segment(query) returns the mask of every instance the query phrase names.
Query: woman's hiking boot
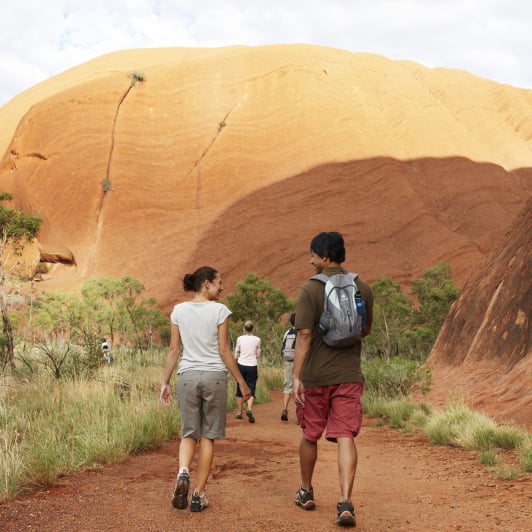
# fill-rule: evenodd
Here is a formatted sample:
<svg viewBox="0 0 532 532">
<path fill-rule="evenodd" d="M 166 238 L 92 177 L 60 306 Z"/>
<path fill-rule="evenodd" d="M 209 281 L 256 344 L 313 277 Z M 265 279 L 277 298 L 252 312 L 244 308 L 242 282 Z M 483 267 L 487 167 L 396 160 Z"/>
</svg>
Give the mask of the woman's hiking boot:
<svg viewBox="0 0 532 532">
<path fill-rule="evenodd" d="M 183 471 L 177 478 L 172 500 L 172 505 L 177 509 L 186 509 L 188 505 L 188 495 L 190 483 L 189 473 Z"/>
<path fill-rule="evenodd" d="M 337 502 L 337 514 L 338 512 L 337 521 L 338 526 L 348 526 L 352 527 L 356 526 L 355 518 L 355 514 L 354 507 L 352 503 L 348 501 L 342 502 Z"/>
<path fill-rule="evenodd" d="M 208 501 L 205 492 L 200 496 L 195 490 L 191 498 L 190 509 L 191 512 L 200 512 L 204 510 L 204 509 L 208 507 Z"/>
</svg>

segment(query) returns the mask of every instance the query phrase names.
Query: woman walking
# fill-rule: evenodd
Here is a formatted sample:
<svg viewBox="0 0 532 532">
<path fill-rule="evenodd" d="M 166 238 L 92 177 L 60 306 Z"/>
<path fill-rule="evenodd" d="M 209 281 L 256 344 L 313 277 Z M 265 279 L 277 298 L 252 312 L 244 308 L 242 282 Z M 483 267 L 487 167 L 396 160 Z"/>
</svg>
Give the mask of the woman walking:
<svg viewBox="0 0 532 532">
<path fill-rule="evenodd" d="M 184 276 L 183 285 L 185 291 L 194 294 L 192 300 L 175 305 L 171 315 L 171 342 L 161 386 L 160 399 L 163 405 L 169 406 L 172 394 L 169 382 L 179 359 L 177 386 L 177 400 L 181 418 L 181 440 L 179 450 L 179 470 L 172 501 L 173 506 L 178 509 L 186 509 L 188 505 L 188 496 L 190 485 L 190 467 L 197 446 L 199 449 L 196 485 L 190 501 L 190 510 L 198 513 L 208 506 L 205 488 L 212 464 L 214 453 L 214 440 L 225 438 L 227 402 L 227 369 L 232 374 L 247 400 L 251 393 L 238 368 L 229 346 L 228 333 L 230 310 L 218 300 L 223 289 L 221 276 L 215 269 L 205 266 Z"/>
<path fill-rule="evenodd" d="M 252 412 L 255 397 L 256 385 L 258 378 L 258 360 L 261 355 L 261 339 L 253 334 L 254 325 L 252 321 L 248 320 L 244 325 L 245 334 L 237 338 L 235 350 L 235 357 L 237 361 L 239 371 L 240 371 L 251 391 L 251 395 L 247 401 L 247 407 L 246 414 L 250 423 L 254 423 L 255 419 Z M 239 385 L 237 385 L 236 393 L 237 403 L 237 411 L 235 415 L 236 419 L 242 419 L 243 404 L 246 400 Z"/>
</svg>

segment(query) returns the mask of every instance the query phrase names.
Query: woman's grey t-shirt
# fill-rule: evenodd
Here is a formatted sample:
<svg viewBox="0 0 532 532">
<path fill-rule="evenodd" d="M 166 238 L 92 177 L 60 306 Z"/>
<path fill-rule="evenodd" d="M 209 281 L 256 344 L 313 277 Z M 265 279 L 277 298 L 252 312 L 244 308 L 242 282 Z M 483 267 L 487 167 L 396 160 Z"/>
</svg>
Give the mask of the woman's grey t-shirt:
<svg viewBox="0 0 532 532">
<path fill-rule="evenodd" d="M 198 303 L 186 302 L 176 304 L 171 314 L 171 322 L 178 325 L 183 349 L 177 372 L 182 373 L 189 370 L 210 371 L 226 371 L 226 367 L 220 356 L 218 338 L 218 328 L 232 313 L 224 304 L 212 301 Z"/>
</svg>

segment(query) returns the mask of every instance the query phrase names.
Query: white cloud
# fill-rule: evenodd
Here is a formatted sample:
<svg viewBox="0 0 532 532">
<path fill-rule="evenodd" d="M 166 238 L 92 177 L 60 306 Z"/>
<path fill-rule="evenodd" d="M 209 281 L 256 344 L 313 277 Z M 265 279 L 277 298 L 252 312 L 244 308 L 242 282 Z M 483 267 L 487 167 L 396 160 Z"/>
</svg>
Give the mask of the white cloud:
<svg viewBox="0 0 532 532">
<path fill-rule="evenodd" d="M 308 43 L 379 54 L 394 59 L 407 59 L 432 67 L 440 66 L 467 70 L 477 76 L 532 89 L 532 64 L 527 56 L 532 46 L 532 5 L 526 0 L 451 0 L 435 2 L 424 0 L 303 0 L 227 0 L 223 2 L 216 0 L 94 0 L 87 2 L 72 0 L 18 0 L 18 2 L 1 2 L 0 19 L 3 23 L 0 35 L 0 105 L 27 88 L 62 71 L 109 52 L 132 48 L 179 46 L 222 46 L 240 44 Z"/>
</svg>

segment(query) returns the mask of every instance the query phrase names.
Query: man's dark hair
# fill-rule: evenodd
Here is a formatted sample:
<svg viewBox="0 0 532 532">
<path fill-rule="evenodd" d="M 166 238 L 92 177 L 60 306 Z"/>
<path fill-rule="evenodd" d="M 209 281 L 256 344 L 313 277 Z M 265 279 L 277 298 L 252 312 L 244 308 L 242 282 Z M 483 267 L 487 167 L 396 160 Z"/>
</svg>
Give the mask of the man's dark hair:
<svg viewBox="0 0 532 532">
<path fill-rule="evenodd" d="M 322 258 L 327 258 L 331 261 L 339 264 L 345 261 L 345 253 L 344 240 L 341 234 L 337 232 L 322 232 L 313 238 L 310 245 L 310 251 Z"/>
</svg>

